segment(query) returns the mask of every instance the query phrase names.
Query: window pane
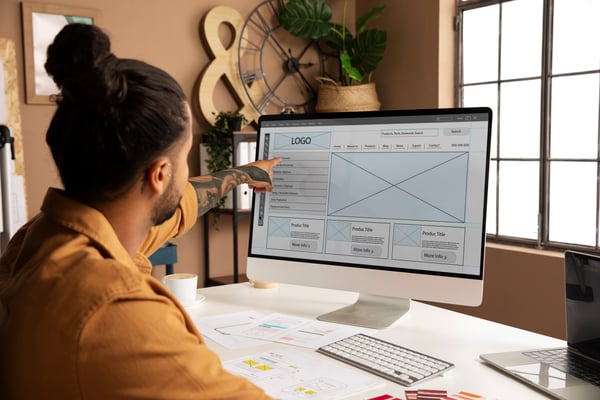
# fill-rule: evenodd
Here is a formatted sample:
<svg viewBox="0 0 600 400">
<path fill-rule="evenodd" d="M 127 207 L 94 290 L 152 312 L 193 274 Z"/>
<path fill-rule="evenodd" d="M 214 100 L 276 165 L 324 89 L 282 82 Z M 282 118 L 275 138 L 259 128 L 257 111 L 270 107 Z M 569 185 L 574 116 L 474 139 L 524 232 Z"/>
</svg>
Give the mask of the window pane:
<svg viewBox="0 0 600 400">
<path fill-rule="evenodd" d="M 497 92 L 498 84 L 487 84 L 485 85 L 465 86 L 463 92 L 463 105 L 466 107 L 489 107 L 492 111 L 492 123 L 491 154 L 492 157 L 497 157 L 497 125 L 496 121 L 498 108 L 497 103 L 498 94 Z"/>
<path fill-rule="evenodd" d="M 497 80 L 498 76 L 498 41 L 499 5 L 494 5 L 471 10 L 468 10 L 463 13 L 463 77 L 464 83 L 468 83 Z"/>
<path fill-rule="evenodd" d="M 514 158 L 538 158 L 540 153 L 540 80 L 531 80 L 505 83 L 501 84 L 500 95 L 500 156 Z"/>
<path fill-rule="evenodd" d="M 539 162 L 515 161 L 500 161 L 499 177 L 498 233 L 502 235 L 532 239 L 537 239 L 538 235 L 539 181 Z"/>
<path fill-rule="evenodd" d="M 530 77 L 539 77 L 541 73 L 543 6 L 542 0 L 522 0 L 503 3 L 502 14 L 501 49 L 501 79 L 506 79 Z"/>
<path fill-rule="evenodd" d="M 596 212 L 597 196 L 596 192 L 597 174 L 597 164 L 593 162 L 551 162 L 550 189 L 549 240 L 558 242 L 571 243 L 595 246 Z"/>
<path fill-rule="evenodd" d="M 492 234 L 497 234 L 496 217 L 496 192 L 497 194 L 496 185 L 497 181 L 496 177 L 497 171 L 497 161 L 491 161 L 490 166 L 488 186 L 487 207 L 486 232 Z"/>
<path fill-rule="evenodd" d="M 551 242 L 589 246 L 597 249 L 600 238 L 599 156 L 600 152 L 600 0 L 458 0 L 458 6 L 463 15 L 461 36 L 462 44 L 460 95 L 464 106 L 489 106 L 494 116 L 487 208 L 486 231 L 492 235 L 534 240 L 547 239 Z M 547 165 L 548 187 L 546 192 L 540 192 L 541 165 Z M 542 77 L 544 54 L 550 55 L 548 79 Z M 540 216 L 547 218 L 548 224 L 541 233 Z M 547 14 L 550 19 L 546 25 L 544 18 Z"/>
<path fill-rule="evenodd" d="M 551 157 L 570 158 L 596 158 L 598 151 L 598 125 L 599 117 L 598 113 L 599 103 L 598 91 L 600 86 L 599 74 L 588 74 L 584 75 L 560 77 L 552 79 L 551 135 Z"/>
<path fill-rule="evenodd" d="M 553 52 L 552 69 L 552 74 L 600 69 L 600 47 L 597 42 L 600 37 L 600 0 L 554 0 Z"/>
</svg>

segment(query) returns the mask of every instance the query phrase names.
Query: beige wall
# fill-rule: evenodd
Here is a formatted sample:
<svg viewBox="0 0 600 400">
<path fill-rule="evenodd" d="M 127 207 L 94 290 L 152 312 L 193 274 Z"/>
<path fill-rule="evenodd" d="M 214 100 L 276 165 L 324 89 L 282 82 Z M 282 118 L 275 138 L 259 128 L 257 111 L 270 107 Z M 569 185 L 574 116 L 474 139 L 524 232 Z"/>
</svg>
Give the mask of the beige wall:
<svg viewBox="0 0 600 400">
<path fill-rule="evenodd" d="M 455 0 L 400 0 L 376 2 L 369 0 L 356 0 L 356 14 L 360 14 L 375 5 L 387 3 L 387 10 L 377 24 L 388 32 L 389 43 L 383 63 L 374 75 L 383 109 L 445 107 L 454 105 L 454 76 L 455 34 L 452 30 Z M 258 0 L 201 1 L 193 0 L 56 0 L 59 4 L 100 9 L 102 16 L 102 25 L 111 36 L 115 53 L 120 56 L 138 58 L 163 68 L 175 77 L 191 99 L 198 78 L 210 60 L 200 40 L 199 29 L 202 17 L 211 8 L 218 5 L 232 6 L 245 15 L 257 4 Z M 564 337 L 564 313 L 555 310 L 562 310 L 562 255 L 488 245 L 483 306 L 475 308 L 454 308 L 465 312 L 558 337 Z M 19 0 L 0 0 L 0 37 L 12 38 L 16 44 L 20 89 L 23 141 L 25 158 L 27 207 L 30 216 L 37 212 L 47 187 L 59 185 L 54 166 L 44 141 L 45 132 L 54 110 L 53 106 L 24 104 L 24 89 L 20 5 Z M 184 237 L 176 240 L 179 250 L 178 271 L 197 271 L 203 278 L 203 224 L 201 219 L 196 227 Z M 230 216 L 223 216 L 219 230 L 211 229 L 211 258 L 215 276 L 229 273 L 232 257 Z M 239 246 L 242 268 L 246 252 L 248 224 L 246 218 L 241 221 Z M 189 160 L 191 174 L 199 174 L 198 152 L 191 152 Z M 197 118 L 195 125 L 195 149 L 199 142 L 204 122 Z M 224 86 L 216 96 L 216 101 L 227 101 Z M 339 10 L 342 0 L 333 0 L 334 7 Z"/>
<path fill-rule="evenodd" d="M 565 339 L 565 312 L 564 258 L 562 253 L 529 249 L 488 243 L 486 247 L 486 259 L 484 279 L 484 295 L 482 305 L 474 308 L 442 305 L 447 308 L 555 337 Z"/>
</svg>

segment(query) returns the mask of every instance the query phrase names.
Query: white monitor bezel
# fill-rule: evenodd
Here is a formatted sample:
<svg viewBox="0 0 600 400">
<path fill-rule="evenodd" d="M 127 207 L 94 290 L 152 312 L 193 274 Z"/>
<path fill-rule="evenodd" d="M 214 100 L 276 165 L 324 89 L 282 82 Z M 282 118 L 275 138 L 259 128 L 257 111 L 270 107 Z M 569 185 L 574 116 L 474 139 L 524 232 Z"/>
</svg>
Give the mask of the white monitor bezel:
<svg viewBox="0 0 600 400">
<path fill-rule="evenodd" d="M 319 287 L 394 297 L 470 306 L 478 306 L 482 303 L 483 293 L 485 248 L 485 218 L 483 218 L 483 233 L 481 237 L 481 266 L 479 275 L 464 275 L 437 273 L 416 270 L 402 271 L 330 264 L 322 264 L 314 260 L 281 259 L 274 257 L 253 254 L 251 246 L 256 197 L 253 202 L 250 232 L 250 240 L 246 270 L 248 279 Z M 259 136 L 261 123 L 265 120 L 272 121 L 280 118 L 298 120 L 314 118 L 329 118 L 334 119 L 347 117 L 433 115 L 467 115 L 475 113 L 484 113 L 488 115 L 489 123 L 487 142 L 487 161 L 485 167 L 485 182 L 484 197 L 487 198 L 487 178 L 488 174 L 491 128 L 491 109 L 483 107 L 462 108 L 382 111 L 353 113 L 338 113 L 313 115 L 307 114 L 288 116 L 263 116 L 259 122 Z M 487 201 L 483 200 L 483 216 Z"/>
</svg>

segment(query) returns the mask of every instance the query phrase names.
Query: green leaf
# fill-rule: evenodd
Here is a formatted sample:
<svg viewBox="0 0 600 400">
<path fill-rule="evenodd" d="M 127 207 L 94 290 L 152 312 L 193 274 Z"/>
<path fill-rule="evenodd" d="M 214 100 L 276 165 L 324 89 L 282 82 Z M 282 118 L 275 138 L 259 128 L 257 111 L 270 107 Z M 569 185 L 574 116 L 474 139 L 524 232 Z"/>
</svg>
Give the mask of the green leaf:
<svg viewBox="0 0 600 400">
<path fill-rule="evenodd" d="M 354 42 L 352 47 L 348 49 L 353 65 L 360 67 L 358 67 L 362 74 L 367 75 L 374 71 L 383 58 L 387 42 L 387 33 L 380 30 L 372 29 L 360 33 Z"/>
<path fill-rule="evenodd" d="M 283 28 L 291 33 L 292 35 L 309 39 L 319 39 L 328 35 L 331 28 L 329 21 L 332 16 L 332 10 L 325 0 L 289 0 L 278 15 L 279 20 Z"/>
<path fill-rule="evenodd" d="M 346 48 L 348 43 L 351 43 L 354 38 L 348 31 L 346 31 L 345 40 L 342 40 L 342 26 L 338 24 L 331 24 L 331 28 L 329 34 L 323 38 L 323 42 L 335 53 L 341 53 Z"/>
<path fill-rule="evenodd" d="M 340 60 L 342 68 L 347 76 L 351 79 L 355 81 L 361 82 L 363 79 L 363 77 L 359 70 L 353 66 L 351 60 L 350 55 L 346 52 L 340 53 Z"/>
<path fill-rule="evenodd" d="M 368 12 L 359 17 L 356 22 L 356 30 L 357 34 L 365 30 L 367 24 L 372 20 L 379 17 L 382 13 L 386 7 L 385 5 L 373 8 Z"/>
</svg>

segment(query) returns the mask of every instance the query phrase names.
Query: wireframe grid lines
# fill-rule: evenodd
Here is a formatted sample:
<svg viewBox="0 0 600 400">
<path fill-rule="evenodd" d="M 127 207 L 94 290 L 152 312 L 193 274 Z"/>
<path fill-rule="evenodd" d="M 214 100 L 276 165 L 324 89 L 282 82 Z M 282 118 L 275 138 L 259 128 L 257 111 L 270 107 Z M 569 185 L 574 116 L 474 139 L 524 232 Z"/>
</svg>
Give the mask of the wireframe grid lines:
<svg viewBox="0 0 600 400">
<path fill-rule="evenodd" d="M 407 153 L 378 153 L 376 157 L 367 153 L 341 153 L 332 153 L 328 210 L 329 216 L 362 217 L 440 222 L 464 222 L 466 211 L 468 152 Z"/>
</svg>

